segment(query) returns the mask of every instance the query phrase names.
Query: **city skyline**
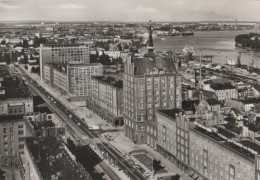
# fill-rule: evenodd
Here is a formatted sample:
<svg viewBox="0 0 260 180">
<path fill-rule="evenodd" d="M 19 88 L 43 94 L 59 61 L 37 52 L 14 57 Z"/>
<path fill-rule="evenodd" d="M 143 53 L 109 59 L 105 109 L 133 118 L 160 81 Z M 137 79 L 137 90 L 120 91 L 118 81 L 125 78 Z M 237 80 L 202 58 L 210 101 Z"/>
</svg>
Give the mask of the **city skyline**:
<svg viewBox="0 0 260 180">
<path fill-rule="evenodd" d="M 256 0 L 239 1 L 235 0 L 221 0 L 223 1 L 207 0 L 194 1 L 188 0 L 181 1 L 179 0 L 175 1 L 165 0 L 163 3 L 155 0 L 140 0 L 142 1 L 134 0 L 131 1 L 127 0 L 111 0 L 107 1 L 101 0 L 75 0 L 71 1 L 65 0 L 57 0 L 53 1 L 45 0 L 38 0 L 34 1 L 30 0 L 15 0 L 7 1 L 0 1 L 0 21 L 23 21 L 27 20 L 38 21 L 127 21 L 134 22 L 147 21 L 151 19 L 154 21 L 170 21 L 174 22 L 187 21 L 234 21 L 237 19 L 240 21 L 260 21 L 260 17 L 256 13 L 260 11 L 260 1 Z"/>
</svg>

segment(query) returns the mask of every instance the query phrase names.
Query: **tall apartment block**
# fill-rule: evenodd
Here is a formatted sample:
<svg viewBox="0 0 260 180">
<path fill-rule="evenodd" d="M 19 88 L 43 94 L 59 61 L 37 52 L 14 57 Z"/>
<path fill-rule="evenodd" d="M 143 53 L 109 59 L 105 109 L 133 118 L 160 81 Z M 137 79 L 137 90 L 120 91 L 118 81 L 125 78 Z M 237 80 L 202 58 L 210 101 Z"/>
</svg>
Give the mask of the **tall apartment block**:
<svg viewBox="0 0 260 180">
<path fill-rule="evenodd" d="M 181 78 L 177 71 L 176 66 L 177 62 L 176 61 L 175 56 L 167 57 L 160 55 L 154 53 L 151 26 L 150 24 L 150 33 L 148 45 L 148 51 L 142 58 L 127 56 L 125 62 L 125 71 L 123 79 L 124 111 L 125 131 L 125 135 L 138 144 L 146 143 L 155 149 L 156 141 L 156 118 L 155 113 L 157 109 L 164 109 L 181 108 Z"/>
<path fill-rule="evenodd" d="M 18 161 L 19 154 L 24 152 L 24 146 L 25 126 L 25 122 L 23 118 L 23 115 L 0 115 L 0 166 L 12 166 L 17 165 Z"/>
<path fill-rule="evenodd" d="M 67 93 L 71 96 L 70 100 L 73 101 L 82 100 L 86 100 L 86 96 L 90 96 L 91 92 L 91 76 L 99 76 L 103 75 L 103 65 L 99 63 L 81 64 L 76 63 L 76 64 L 69 62 L 71 63 L 67 63 L 67 65 L 51 63 L 45 65 L 44 67 L 45 81 L 49 83 L 53 87 L 57 88 L 61 90 L 65 93 Z"/>
<path fill-rule="evenodd" d="M 89 47 L 85 45 L 81 45 L 57 44 L 49 44 L 45 45 L 40 46 L 40 70 L 41 80 L 45 82 L 44 70 L 44 66 L 49 63 L 63 64 L 66 65 L 67 63 L 80 64 L 85 64 L 90 63 L 89 51 Z"/>
</svg>

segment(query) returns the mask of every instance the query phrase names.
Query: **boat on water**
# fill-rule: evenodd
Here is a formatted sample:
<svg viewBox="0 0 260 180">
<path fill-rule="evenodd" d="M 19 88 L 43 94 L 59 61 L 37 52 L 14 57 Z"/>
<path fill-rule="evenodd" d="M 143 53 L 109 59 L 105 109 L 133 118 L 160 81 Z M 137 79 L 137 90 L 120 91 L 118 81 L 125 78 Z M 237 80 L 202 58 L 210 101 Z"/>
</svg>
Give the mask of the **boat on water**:
<svg viewBox="0 0 260 180">
<path fill-rule="evenodd" d="M 191 31 L 186 31 L 181 33 L 183 37 L 184 36 L 190 36 L 195 34 Z"/>
<path fill-rule="evenodd" d="M 186 55 L 190 55 L 195 56 L 195 51 L 193 50 L 193 46 L 190 46 L 186 45 L 183 49 L 183 54 Z"/>
<path fill-rule="evenodd" d="M 237 65 L 237 60 L 233 59 L 230 57 L 226 60 L 225 64 L 228 65 L 233 66 Z"/>
</svg>

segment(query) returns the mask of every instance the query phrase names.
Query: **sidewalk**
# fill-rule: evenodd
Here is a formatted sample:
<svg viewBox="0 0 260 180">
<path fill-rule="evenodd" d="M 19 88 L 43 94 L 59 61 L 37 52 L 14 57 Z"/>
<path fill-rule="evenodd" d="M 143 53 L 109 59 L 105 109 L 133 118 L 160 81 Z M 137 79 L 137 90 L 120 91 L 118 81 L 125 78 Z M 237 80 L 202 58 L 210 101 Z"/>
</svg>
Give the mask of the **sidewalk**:
<svg viewBox="0 0 260 180">
<path fill-rule="evenodd" d="M 124 137 L 124 132 L 111 132 L 110 135 L 115 136 L 115 140 L 109 142 L 120 151 L 122 152 L 126 152 L 128 153 L 134 150 L 138 150 L 142 149 L 147 151 L 146 152 L 158 160 L 160 159 L 163 164 L 164 164 L 167 171 L 172 172 L 173 172 L 180 175 L 182 180 L 189 180 L 193 179 L 189 177 L 187 173 L 186 175 L 184 172 L 177 168 L 177 166 L 168 160 L 159 153 L 153 149 L 144 144 L 142 145 L 137 145 L 133 143 L 130 139 L 125 136 Z M 116 135 L 119 133 L 121 135 Z"/>
</svg>

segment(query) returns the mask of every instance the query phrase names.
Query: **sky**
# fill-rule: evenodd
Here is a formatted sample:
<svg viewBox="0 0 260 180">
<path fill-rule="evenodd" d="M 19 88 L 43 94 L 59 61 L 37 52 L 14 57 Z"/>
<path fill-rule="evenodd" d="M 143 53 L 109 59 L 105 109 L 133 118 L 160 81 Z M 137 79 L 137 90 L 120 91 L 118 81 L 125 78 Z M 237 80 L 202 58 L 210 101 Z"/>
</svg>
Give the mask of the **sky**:
<svg viewBox="0 0 260 180">
<path fill-rule="evenodd" d="M 260 21 L 260 0 L 0 0 L 0 21 L 21 21 L 25 20 L 40 21 L 127 21 L 125 22 L 147 21 L 151 19 L 153 21 L 169 21 L 173 22 L 192 21 L 234 21 L 238 18 L 238 21 Z"/>
</svg>

